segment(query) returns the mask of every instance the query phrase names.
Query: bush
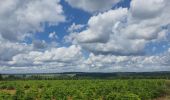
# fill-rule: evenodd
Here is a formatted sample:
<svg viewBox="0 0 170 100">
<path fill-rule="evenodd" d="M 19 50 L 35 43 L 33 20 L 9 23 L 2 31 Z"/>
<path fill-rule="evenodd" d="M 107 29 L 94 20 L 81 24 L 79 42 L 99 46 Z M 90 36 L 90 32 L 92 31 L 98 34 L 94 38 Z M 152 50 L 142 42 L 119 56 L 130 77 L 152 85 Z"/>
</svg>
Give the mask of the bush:
<svg viewBox="0 0 170 100">
<path fill-rule="evenodd" d="M 44 88 L 41 93 L 41 100 L 51 100 L 53 98 L 52 89 L 48 88 Z"/>
<path fill-rule="evenodd" d="M 141 100 L 138 95 L 131 93 L 117 93 L 113 92 L 111 93 L 108 95 L 107 95 L 106 99 L 109 100 Z"/>
<path fill-rule="evenodd" d="M 39 84 L 38 87 L 40 89 L 41 89 L 45 86 L 43 84 Z"/>
<path fill-rule="evenodd" d="M 11 85 L 8 85 L 6 89 L 9 90 L 14 90 L 16 88 L 14 86 L 10 84 Z"/>
<path fill-rule="evenodd" d="M 11 95 L 7 93 L 3 92 L 0 92 L 0 100 L 13 100 Z"/>
<path fill-rule="evenodd" d="M 1 84 L 0 89 L 7 89 L 7 86 L 6 85 L 2 85 Z"/>
<path fill-rule="evenodd" d="M 24 96 L 24 100 L 36 100 L 38 92 L 35 90 L 30 90 L 26 92 Z"/>
<path fill-rule="evenodd" d="M 13 97 L 14 100 L 25 100 L 23 99 L 25 94 L 24 92 L 24 89 L 20 88 L 17 88 L 16 91 L 16 93 Z"/>
<path fill-rule="evenodd" d="M 26 84 L 24 87 L 25 89 L 29 89 L 30 87 L 30 86 Z"/>
</svg>

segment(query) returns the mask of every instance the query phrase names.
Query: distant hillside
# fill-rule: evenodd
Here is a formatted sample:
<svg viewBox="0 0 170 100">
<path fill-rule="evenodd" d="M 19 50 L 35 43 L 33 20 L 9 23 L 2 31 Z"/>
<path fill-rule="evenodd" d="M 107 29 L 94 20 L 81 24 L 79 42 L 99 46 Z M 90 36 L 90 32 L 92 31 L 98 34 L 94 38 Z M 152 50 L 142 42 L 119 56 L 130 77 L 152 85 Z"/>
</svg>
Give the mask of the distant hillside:
<svg viewBox="0 0 170 100">
<path fill-rule="evenodd" d="M 110 73 L 94 72 L 72 72 L 56 73 L 36 73 L 20 74 L 1 74 L 0 78 L 5 80 L 7 79 L 11 80 L 16 79 L 170 79 L 170 72 L 163 71 L 161 72 L 116 72 Z"/>
</svg>

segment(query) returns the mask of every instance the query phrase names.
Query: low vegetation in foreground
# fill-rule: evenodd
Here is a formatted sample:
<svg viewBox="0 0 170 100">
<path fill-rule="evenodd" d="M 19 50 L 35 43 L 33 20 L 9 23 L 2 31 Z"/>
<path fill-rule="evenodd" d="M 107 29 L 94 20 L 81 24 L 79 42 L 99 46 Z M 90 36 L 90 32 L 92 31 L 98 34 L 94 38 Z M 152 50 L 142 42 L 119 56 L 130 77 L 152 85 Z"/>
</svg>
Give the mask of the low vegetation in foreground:
<svg viewBox="0 0 170 100">
<path fill-rule="evenodd" d="M 158 98 L 163 96 L 166 94 L 168 86 L 167 81 L 163 80 L 32 80 L 28 81 L 1 81 L 0 84 L 0 100 L 154 100 L 154 98 Z"/>
</svg>

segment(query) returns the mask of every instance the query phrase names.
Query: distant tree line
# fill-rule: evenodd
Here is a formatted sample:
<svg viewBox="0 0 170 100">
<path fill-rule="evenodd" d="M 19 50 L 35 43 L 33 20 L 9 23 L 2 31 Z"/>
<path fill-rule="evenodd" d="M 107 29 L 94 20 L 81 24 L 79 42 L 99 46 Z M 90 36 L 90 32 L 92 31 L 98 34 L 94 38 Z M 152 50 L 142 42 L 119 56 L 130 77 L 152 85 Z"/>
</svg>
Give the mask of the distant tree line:
<svg viewBox="0 0 170 100">
<path fill-rule="evenodd" d="M 156 72 L 148 73 L 150 72 L 146 73 L 148 72 L 142 73 L 128 73 L 124 72 L 126 73 L 74 73 L 76 74 L 72 73 L 74 75 L 66 74 L 55 75 L 43 74 L 37 74 L 33 75 L 35 74 L 29 75 L 26 74 L 22 75 L 4 75 L 0 74 L 0 80 L 73 80 L 90 79 L 105 79 L 109 80 L 116 79 L 170 79 L 170 72 Z"/>
</svg>

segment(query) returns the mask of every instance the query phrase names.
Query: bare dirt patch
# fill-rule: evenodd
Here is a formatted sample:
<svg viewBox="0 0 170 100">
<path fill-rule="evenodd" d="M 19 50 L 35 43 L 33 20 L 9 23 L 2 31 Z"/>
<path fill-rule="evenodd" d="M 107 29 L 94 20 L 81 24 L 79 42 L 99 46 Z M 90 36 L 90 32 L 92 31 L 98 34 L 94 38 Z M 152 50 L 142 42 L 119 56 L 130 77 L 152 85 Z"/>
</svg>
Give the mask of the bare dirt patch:
<svg viewBox="0 0 170 100">
<path fill-rule="evenodd" d="M 170 80 L 166 80 L 166 88 L 167 86 L 166 91 L 166 95 L 165 96 L 154 99 L 155 100 L 170 100 Z"/>
<path fill-rule="evenodd" d="M 170 96 L 166 96 L 162 97 L 155 99 L 153 100 L 170 100 Z"/>
<path fill-rule="evenodd" d="M 12 95 L 14 95 L 16 92 L 16 90 L 0 90 L 2 92 L 8 93 Z"/>
</svg>

